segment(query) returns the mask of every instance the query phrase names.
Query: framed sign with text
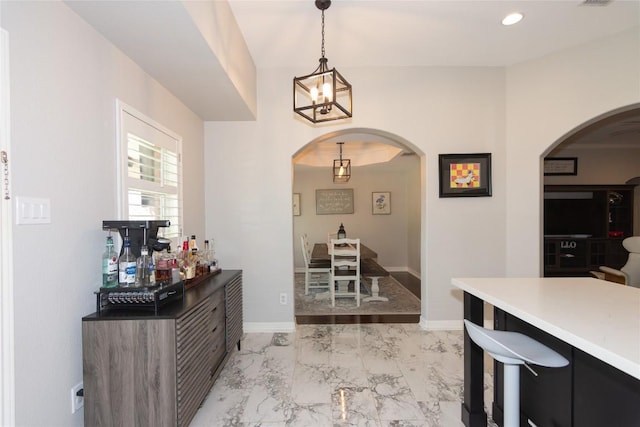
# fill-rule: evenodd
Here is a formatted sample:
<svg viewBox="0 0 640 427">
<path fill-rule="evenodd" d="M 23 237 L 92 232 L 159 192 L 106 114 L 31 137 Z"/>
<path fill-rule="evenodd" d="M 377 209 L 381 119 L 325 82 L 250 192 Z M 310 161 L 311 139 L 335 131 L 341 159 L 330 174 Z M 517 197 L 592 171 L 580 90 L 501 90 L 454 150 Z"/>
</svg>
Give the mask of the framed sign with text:
<svg viewBox="0 0 640 427">
<path fill-rule="evenodd" d="M 353 189 L 316 189 L 316 215 L 335 214 L 354 214 Z"/>
<path fill-rule="evenodd" d="M 545 176 L 554 175 L 577 175 L 577 157 L 557 157 L 555 158 L 545 158 L 544 161 L 544 168 L 543 166 Z"/>
</svg>

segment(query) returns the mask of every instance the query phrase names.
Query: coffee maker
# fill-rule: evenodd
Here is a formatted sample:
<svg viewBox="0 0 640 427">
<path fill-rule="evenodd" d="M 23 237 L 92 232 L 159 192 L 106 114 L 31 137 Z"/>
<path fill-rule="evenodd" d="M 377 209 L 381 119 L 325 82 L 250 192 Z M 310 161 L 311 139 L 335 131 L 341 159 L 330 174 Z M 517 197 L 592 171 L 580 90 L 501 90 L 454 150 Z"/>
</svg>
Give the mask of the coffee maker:
<svg viewBox="0 0 640 427">
<path fill-rule="evenodd" d="M 103 222 L 102 226 L 103 230 L 118 230 L 123 241 L 125 237 L 129 237 L 131 244 L 131 250 L 136 259 L 141 255 L 141 246 L 147 246 L 149 255 L 152 255 L 153 251 L 161 251 L 169 248 L 170 240 L 163 238 L 158 238 L 157 235 L 159 227 L 170 227 L 170 220 L 108 220 Z M 121 256 L 125 247 L 122 247 L 120 253 Z"/>
</svg>

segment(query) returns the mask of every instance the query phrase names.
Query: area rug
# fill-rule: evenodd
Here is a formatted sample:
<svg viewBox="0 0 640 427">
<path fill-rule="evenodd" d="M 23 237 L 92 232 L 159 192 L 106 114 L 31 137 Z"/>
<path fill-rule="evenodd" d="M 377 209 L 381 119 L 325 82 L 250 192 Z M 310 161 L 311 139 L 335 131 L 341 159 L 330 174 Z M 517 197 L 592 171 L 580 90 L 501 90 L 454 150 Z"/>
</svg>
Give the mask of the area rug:
<svg viewBox="0 0 640 427">
<path fill-rule="evenodd" d="M 322 289 L 311 289 L 308 295 L 304 295 L 304 273 L 295 273 L 295 315 L 299 316 L 336 315 L 365 315 L 388 314 L 420 314 L 420 300 L 391 276 L 379 279 L 380 295 L 390 300 L 386 302 L 378 301 L 367 302 L 361 301 L 359 308 L 353 298 L 337 298 L 335 307 L 331 307 L 330 291 Z M 370 282 L 367 282 L 361 289 L 361 299 L 369 296 Z"/>
</svg>

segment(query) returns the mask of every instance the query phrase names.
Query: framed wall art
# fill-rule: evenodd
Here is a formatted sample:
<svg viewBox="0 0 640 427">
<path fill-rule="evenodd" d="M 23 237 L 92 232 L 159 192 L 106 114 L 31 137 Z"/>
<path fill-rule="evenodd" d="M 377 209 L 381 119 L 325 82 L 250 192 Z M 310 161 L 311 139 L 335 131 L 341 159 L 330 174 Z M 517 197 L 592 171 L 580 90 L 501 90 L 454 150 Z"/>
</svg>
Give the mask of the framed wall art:
<svg viewBox="0 0 640 427">
<path fill-rule="evenodd" d="M 316 215 L 335 214 L 353 214 L 354 212 L 353 189 L 316 189 Z"/>
<path fill-rule="evenodd" d="M 441 198 L 448 197 L 480 197 L 492 195 L 491 178 L 491 153 L 478 153 L 474 154 L 439 154 L 439 195 Z"/>
<path fill-rule="evenodd" d="M 544 158 L 544 176 L 555 175 L 577 175 L 577 157 L 558 157 L 556 158 Z"/>
<path fill-rule="evenodd" d="M 293 209 L 293 216 L 299 216 L 301 215 L 300 194 L 301 193 L 293 193 L 292 207 Z"/>
<path fill-rule="evenodd" d="M 389 215 L 391 212 L 391 192 L 372 192 L 372 215 Z"/>
</svg>

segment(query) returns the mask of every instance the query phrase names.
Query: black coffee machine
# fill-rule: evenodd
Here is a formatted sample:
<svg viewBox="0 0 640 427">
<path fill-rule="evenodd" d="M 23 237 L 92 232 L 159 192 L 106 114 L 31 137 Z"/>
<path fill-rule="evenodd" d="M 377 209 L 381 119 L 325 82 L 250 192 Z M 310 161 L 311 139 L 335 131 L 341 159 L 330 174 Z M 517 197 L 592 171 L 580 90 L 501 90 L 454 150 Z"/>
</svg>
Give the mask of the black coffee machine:
<svg viewBox="0 0 640 427">
<path fill-rule="evenodd" d="M 118 230 L 123 241 L 125 237 L 129 237 L 131 244 L 131 249 L 133 254 L 136 258 L 140 256 L 142 246 L 147 246 L 149 255 L 152 255 L 153 251 L 161 251 L 169 248 L 170 240 L 157 237 L 159 227 L 170 227 L 170 220 L 137 220 L 127 221 L 117 220 L 110 220 L 108 221 L 103 221 L 102 230 Z M 122 246 L 120 253 L 121 255 L 124 249 Z"/>
</svg>

